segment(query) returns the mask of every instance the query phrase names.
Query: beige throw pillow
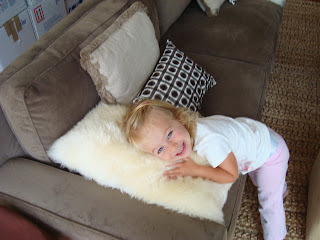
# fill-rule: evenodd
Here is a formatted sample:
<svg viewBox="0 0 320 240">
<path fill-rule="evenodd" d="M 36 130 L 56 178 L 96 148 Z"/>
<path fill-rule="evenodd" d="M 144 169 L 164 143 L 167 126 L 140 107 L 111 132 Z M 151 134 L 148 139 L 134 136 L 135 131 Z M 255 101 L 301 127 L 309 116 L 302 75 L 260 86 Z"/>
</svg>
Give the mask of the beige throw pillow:
<svg viewBox="0 0 320 240">
<path fill-rule="evenodd" d="M 145 6 L 141 2 L 136 2 L 126 11 L 106 30 L 83 49 L 80 51 L 81 61 L 81 65 L 91 76 L 96 86 L 99 95 L 104 102 L 109 103 L 119 103 L 126 104 L 131 103 L 134 98 L 138 93 L 152 72 L 160 55 L 160 51 L 153 24 L 147 14 Z"/>
<path fill-rule="evenodd" d="M 224 2 L 226 0 L 197 0 L 198 3 L 201 9 L 206 12 L 206 13 L 209 17 L 216 16 L 218 14 L 220 7 Z"/>
</svg>

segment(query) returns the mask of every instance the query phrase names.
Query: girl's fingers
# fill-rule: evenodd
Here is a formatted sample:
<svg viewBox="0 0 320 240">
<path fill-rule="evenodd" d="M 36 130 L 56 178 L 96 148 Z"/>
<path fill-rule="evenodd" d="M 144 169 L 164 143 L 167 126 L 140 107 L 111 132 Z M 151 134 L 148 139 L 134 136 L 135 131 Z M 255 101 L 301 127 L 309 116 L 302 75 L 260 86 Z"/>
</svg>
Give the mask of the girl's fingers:
<svg viewBox="0 0 320 240">
<path fill-rule="evenodd" d="M 172 175 L 177 174 L 177 171 L 171 170 L 167 170 L 169 171 L 165 171 L 164 174 L 168 176 L 168 175 Z"/>
<path fill-rule="evenodd" d="M 179 170 L 175 169 L 171 170 L 169 170 L 164 172 L 164 175 L 169 177 L 173 176 L 177 176 L 175 177 L 180 176 L 181 176 L 181 172 Z"/>
</svg>

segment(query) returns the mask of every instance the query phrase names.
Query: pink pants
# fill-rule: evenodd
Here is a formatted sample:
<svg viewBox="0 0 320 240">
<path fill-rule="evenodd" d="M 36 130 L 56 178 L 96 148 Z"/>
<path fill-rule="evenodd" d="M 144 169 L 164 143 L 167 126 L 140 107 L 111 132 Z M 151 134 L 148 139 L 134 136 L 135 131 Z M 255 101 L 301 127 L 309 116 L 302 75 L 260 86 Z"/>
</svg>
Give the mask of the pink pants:
<svg viewBox="0 0 320 240">
<path fill-rule="evenodd" d="M 266 163 L 259 168 L 249 173 L 249 175 L 253 183 L 258 188 L 258 197 L 260 205 L 259 209 L 265 240 L 283 240 L 286 235 L 286 221 L 285 212 L 283 204 L 283 194 L 286 190 L 287 186 L 285 181 L 287 169 L 288 168 L 289 152 L 288 148 L 283 138 L 279 134 L 275 133 L 277 138 L 278 146 L 275 152 L 269 158 Z"/>
</svg>

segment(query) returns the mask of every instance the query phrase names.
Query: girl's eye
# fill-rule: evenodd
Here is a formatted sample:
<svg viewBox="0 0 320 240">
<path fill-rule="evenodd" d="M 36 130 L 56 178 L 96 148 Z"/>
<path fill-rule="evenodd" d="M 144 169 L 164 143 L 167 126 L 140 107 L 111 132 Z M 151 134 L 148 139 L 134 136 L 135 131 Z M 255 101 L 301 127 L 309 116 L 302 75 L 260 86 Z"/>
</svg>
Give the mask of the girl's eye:
<svg viewBox="0 0 320 240">
<path fill-rule="evenodd" d="M 164 147 L 160 147 L 158 151 L 158 155 L 159 154 L 162 152 L 163 148 Z"/>
<path fill-rule="evenodd" d="M 167 138 L 168 138 L 169 140 L 172 135 L 173 131 L 170 131 Z"/>
</svg>

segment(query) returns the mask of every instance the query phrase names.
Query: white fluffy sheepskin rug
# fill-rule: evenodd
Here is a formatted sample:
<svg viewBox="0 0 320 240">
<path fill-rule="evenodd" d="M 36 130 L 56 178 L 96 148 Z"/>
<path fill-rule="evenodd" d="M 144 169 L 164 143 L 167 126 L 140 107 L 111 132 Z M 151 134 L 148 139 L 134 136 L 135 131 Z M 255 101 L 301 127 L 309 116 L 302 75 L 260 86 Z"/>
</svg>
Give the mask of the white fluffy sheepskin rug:
<svg viewBox="0 0 320 240">
<path fill-rule="evenodd" d="M 131 146 L 126 140 L 124 135 L 115 122 L 125 114 L 126 107 L 119 105 L 108 105 L 101 102 L 84 117 L 84 118 L 66 134 L 54 142 L 48 152 L 49 157 L 54 161 L 71 170 L 79 173 L 86 178 L 96 181 L 100 185 L 107 187 L 115 188 L 147 203 L 154 204 L 191 216 L 207 219 L 223 224 L 223 215 L 222 208 L 226 200 L 231 184 L 220 184 L 197 178 L 186 177 L 174 180 L 170 180 L 163 176 L 166 163 L 158 158 L 140 152 Z M 197 162 L 203 164 L 207 164 L 206 160 L 193 153 L 191 157 Z"/>
</svg>

